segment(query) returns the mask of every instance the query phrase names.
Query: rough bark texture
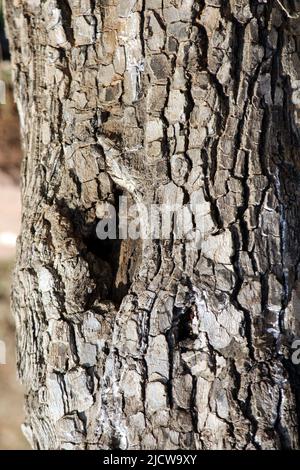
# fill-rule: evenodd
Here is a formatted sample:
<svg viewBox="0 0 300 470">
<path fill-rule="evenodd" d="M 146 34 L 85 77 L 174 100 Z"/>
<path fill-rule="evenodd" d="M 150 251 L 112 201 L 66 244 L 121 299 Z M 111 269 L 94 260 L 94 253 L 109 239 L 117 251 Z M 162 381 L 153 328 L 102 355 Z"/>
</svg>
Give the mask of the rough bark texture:
<svg viewBox="0 0 300 470">
<path fill-rule="evenodd" d="M 23 218 L 13 296 L 17 328 L 19 373 L 26 388 L 27 421 L 23 429 L 35 448 L 94 449 L 104 448 L 271 449 L 298 447 L 297 393 L 300 375 L 290 361 L 290 343 L 299 334 L 300 276 L 300 175 L 299 160 L 300 26 L 298 1 L 256 0 L 8 0 L 5 5 L 24 146 L 23 181 Z M 135 201 L 193 203 L 201 206 L 203 243 L 199 251 L 175 239 L 150 242 L 100 242 L 95 236 L 95 227 L 102 200 L 114 202 L 121 193 Z"/>
</svg>

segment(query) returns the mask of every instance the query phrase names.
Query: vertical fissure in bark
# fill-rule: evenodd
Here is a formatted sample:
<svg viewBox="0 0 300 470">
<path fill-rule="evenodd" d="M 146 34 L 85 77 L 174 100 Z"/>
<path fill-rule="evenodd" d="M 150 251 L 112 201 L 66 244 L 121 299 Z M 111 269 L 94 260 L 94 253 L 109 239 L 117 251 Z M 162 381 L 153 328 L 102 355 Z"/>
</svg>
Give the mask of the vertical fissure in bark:
<svg viewBox="0 0 300 470">
<path fill-rule="evenodd" d="M 68 0 L 56 0 L 58 9 L 61 11 L 62 18 L 62 22 L 66 36 L 67 39 L 71 46 L 74 46 L 75 42 L 74 38 L 72 22 L 72 10 L 70 6 L 70 4 Z"/>
<path fill-rule="evenodd" d="M 247 23 L 245 25 L 240 23 L 239 21 L 232 16 L 233 26 L 233 36 L 232 40 L 234 45 L 233 48 L 234 65 L 233 72 L 233 77 L 235 82 L 234 87 L 233 94 L 235 102 L 237 102 L 238 95 L 241 82 L 242 65 L 243 61 L 244 44 L 244 40 L 245 30 Z M 240 135 L 239 131 L 236 135 Z"/>
<path fill-rule="evenodd" d="M 234 248 L 234 253 L 232 257 L 232 262 L 234 269 L 236 277 L 235 285 L 234 285 L 230 299 L 233 304 L 239 310 L 243 312 L 244 318 L 244 322 L 243 326 L 249 352 L 249 358 L 254 361 L 255 361 L 254 349 L 252 339 L 252 321 L 251 317 L 250 310 L 242 306 L 238 300 L 238 296 L 241 290 L 244 280 L 242 269 L 240 265 L 239 254 L 242 249 L 240 242 L 240 238 L 238 230 L 234 225 L 231 228 L 232 239 Z"/>
</svg>

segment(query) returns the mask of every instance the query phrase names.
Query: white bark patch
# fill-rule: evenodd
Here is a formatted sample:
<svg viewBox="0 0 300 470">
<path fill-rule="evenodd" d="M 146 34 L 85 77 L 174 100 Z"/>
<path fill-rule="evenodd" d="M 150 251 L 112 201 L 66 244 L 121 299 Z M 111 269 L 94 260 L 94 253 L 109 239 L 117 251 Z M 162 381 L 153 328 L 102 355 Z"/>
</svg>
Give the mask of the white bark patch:
<svg viewBox="0 0 300 470">
<path fill-rule="evenodd" d="M 95 21 L 94 17 L 90 16 L 79 16 L 74 18 L 73 23 L 74 38 L 77 46 L 92 44 L 95 42 Z"/>
<path fill-rule="evenodd" d="M 83 343 L 82 340 L 79 340 L 77 345 L 78 353 L 80 360 L 80 364 L 81 364 L 86 367 L 90 367 L 94 366 L 97 362 L 97 347 L 94 345 L 86 343 Z"/>
<path fill-rule="evenodd" d="M 149 412 L 150 413 L 165 409 L 167 406 L 167 400 L 166 389 L 164 385 L 162 383 L 158 382 L 151 382 L 147 385 L 146 392 L 146 406 Z"/>
<path fill-rule="evenodd" d="M 242 323 L 243 317 L 240 311 L 236 310 L 230 303 L 229 301 L 221 307 L 221 311 L 214 312 L 204 297 L 200 297 L 196 295 L 196 301 L 200 331 L 203 331 L 207 333 L 210 343 L 215 349 L 220 350 L 229 346 L 232 340 L 241 341 L 239 331 Z"/>
<path fill-rule="evenodd" d="M 65 412 L 64 409 L 64 399 L 62 396 L 62 392 L 61 387 L 58 381 L 59 379 L 57 374 L 48 375 L 46 384 L 47 390 L 47 402 L 49 409 L 50 415 L 55 423 L 57 421 L 62 417 L 63 417 Z"/>
<path fill-rule="evenodd" d="M 144 57 L 143 59 L 141 44 L 139 36 L 140 32 L 140 21 L 141 21 L 139 13 L 135 12 L 136 13 L 130 13 L 125 20 L 120 19 L 120 27 L 121 31 L 119 37 L 121 46 L 124 46 L 126 61 L 126 69 L 124 77 L 124 88 L 123 101 L 127 104 L 132 104 L 138 100 L 141 83 L 141 75 L 144 70 Z"/>
<path fill-rule="evenodd" d="M 169 374 L 168 346 L 166 339 L 164 335 L 158 335 L 158 336 L 149 338 L 149 343 L 146 358 L 148 370 L 149 380 L 154 381 L 161 378 L 168 380 Z"/>
<path fill-rule="evenodd" d="M 148 142 L 153 142 L 153 141 L 161 139 L 163 136 L 163 124 L 161 120 L 160 119 L 156 119 L 154 120 L 148 121 L 146 125 L 146 138 Z"/>
<path fill-rule="evenodd" d="M 89 390 L 87 384 L 87 380 L 88 380 L 86 372 L 82 369 L 71 371 L 66 373 L 65 379 L 66 387 L 68 395 L 68 399 L 69 407 L 70 411 L 75 410 L 82 412 L 86 411 L 93 405 L 94 401 L 90 391 Z"/>
<path fill-rule="evenodd" d="M 133 9 L 137 2 L 137 0 L 119 0 L 118 5 L 118 15 L 121 17 L 127 18 L 130 14 L 132 14 Z"/>
<path fill-rule="evenodd" d="M 137 413 L 143 411 L 142 395 L 141 376 L 133 369 L 129 369 L 122 377 L 120 384 L 120 390 L 124 397 L 125 407 L 125 413 L 128 415 L 132 415 Z"/>
<path fill-rule="evenodd" d="M 69 45 L 62 22 L 62 15 L 61 10 L 56 7 L 56 1 L 52 0 L 48 0 L 44 3 L 43 8 L 45 12 L 45 17 L 47 20 L 47 28 L 49 39 L 49 44 L 53 47 L 66 47 Z"/>
<path fill-rule="evenodd" d="M 171 90 L 169 96 L 168 105 L 166 113 L 166 117 L 168 120 L 170 124 L 175 124 L 177 122 L 183 122 L 185 118 L 185 114 L 184 112 L 186 104 L 186 102 L 185 95 L 179 90 Z"/>
<path fill-rule="evenodd" d="M 231 258 L 233 251 L 232 239 L 230 232 L 227 230 L 216 236 L 211 236 L 203 241 L 201 245 L 202 254 L 206 257 L 212 260 L 216 263 L 218 263 L 231 266 Z"/>
<path fill-rule="evenodd" d="M 207 418 L 209 409 L 208 405 L 209 395 L 211 387 L 211 382 L 210 382 L 200 377 L 197 380 L 196 406 L 198 414 L 198 427 L 199 433 L 203 428 Z"/>
<path fill-rule="evenodd" d="M 192 376 L 188 374 L 178 377 L 174 378 L 173 383 L 173 389 L 174 401 L 179 408 L 185 409 L 189 409 L 191 402 L 191 395 L 193 386 L 192 381 Z"/>
<path fill-rule="evenodd" d="M 39 288 L 42 293 L 48 292 L 54 289 L 54 279 L 51 273 L 47 268 L 43 267 L 38 273 L 38 276 Z"/>
<path fill-rule="evenodd" d="M 164 38 L 163 31 L 156 17 L 153 12 L 149 12 L 148 17 L 148 28 L 147 43 L 149 48 L 154 51 L 159 51 L 163 48 L 164 44 Z"/>
</svg>

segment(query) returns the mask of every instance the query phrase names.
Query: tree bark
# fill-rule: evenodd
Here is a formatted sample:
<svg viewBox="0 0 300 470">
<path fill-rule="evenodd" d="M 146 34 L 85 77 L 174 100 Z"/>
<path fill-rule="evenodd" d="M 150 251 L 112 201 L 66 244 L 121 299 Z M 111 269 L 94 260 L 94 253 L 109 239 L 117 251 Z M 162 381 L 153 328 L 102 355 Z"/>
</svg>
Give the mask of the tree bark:
<svg viewBox="0 0 300 470">
<path fill-rule="evenodd" d="M 6 2 L 6 15 L 14 71 L 15 93 L 21 120 L 24 155 L 22 175 L 23 214 L 13 292 L 13 306 L 17 327 L 18 369 L 26 391 L 26 422 L 23 430 L 34 448 L 45 449 L 277 449 L 298 447 L 299 369 L 291 362 L 291 344 L 299 333 L 300 180 L 299 163 L 300 24 L 294 0 L 259 0 L 11 0 Z M 126 195 L 132 202 L 194 204 L 200 209 L 202 242 L 199 248 L 181 240 L 101 241 L 94 234 L 104 200 L 116 204 L 119 195 Z"/>
</svg>

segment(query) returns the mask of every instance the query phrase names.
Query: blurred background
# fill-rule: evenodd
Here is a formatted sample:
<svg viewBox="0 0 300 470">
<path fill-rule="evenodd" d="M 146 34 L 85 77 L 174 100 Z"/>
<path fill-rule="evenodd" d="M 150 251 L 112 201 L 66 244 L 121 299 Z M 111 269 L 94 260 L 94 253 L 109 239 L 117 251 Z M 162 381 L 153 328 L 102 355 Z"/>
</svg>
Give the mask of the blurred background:
<svg viewBox="0 0 300 470">
<path fill-rule="evenodd" d="M 0 450 L 17 449 L 29 449 L 28 445 L 22 434 L 20 427 L 23 420 L 23 393 L 17 377 L 15 361 L 15 340 L 14 323 L 10 308 L 11 275 L 14 264 L 16 238 L 19 232 L 20 220 L 20 204 L 19 173 L 21 157 L 18 116 L 13 96 L 10 61 L 8 43 L 5 37 L 2 4 L 2 0 L 0 0 L 0 80 L 5 83 L 5 104 L 0 104 L 0 341 L 5 343 L 6 351 L 5 364 L 0 363 Z"/>
</svg>

